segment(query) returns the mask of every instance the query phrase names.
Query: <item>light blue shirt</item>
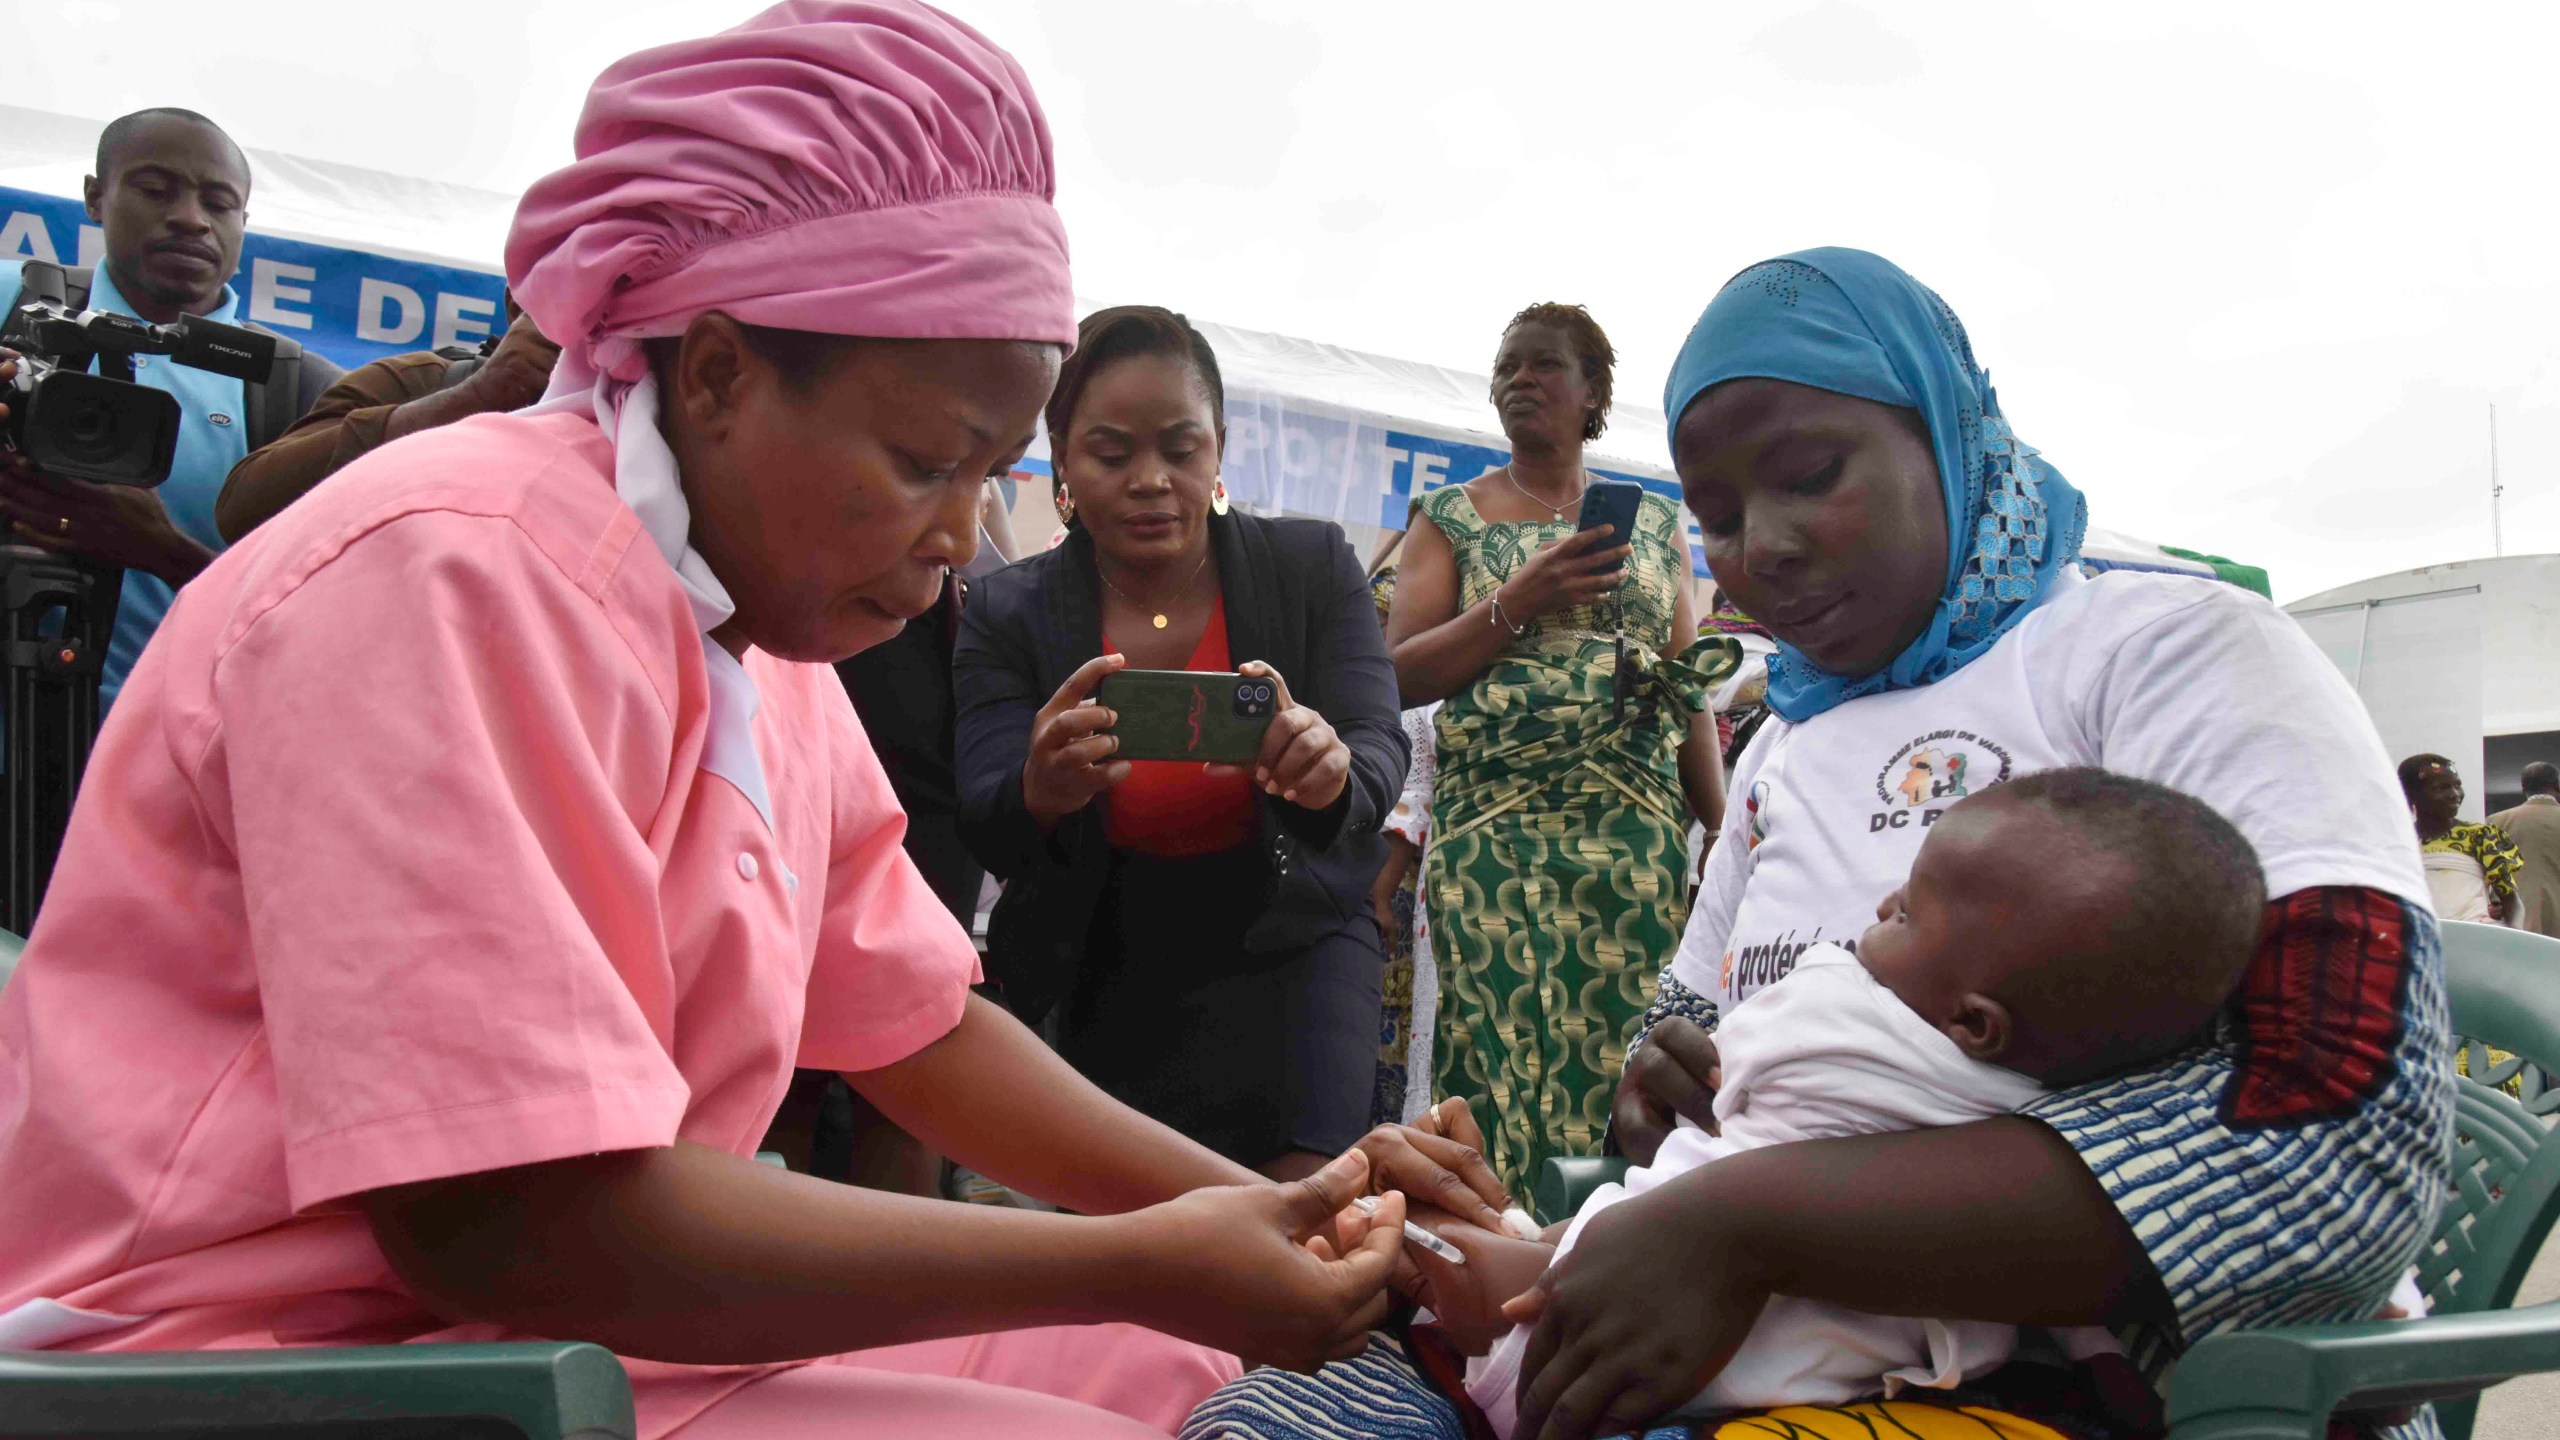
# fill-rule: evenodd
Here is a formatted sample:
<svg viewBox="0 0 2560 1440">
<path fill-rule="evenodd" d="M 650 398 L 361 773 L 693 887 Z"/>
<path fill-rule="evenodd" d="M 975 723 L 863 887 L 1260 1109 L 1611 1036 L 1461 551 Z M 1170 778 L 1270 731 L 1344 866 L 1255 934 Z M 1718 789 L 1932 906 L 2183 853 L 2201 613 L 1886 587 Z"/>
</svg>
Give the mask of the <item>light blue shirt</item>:
<svg viewBox="0 0 2560 1440">
<path fill-rule="evenodd" d="M 217 551 L 225 547 L 214 520 L 215 503 L 230 469 L 248 453 L 248 416 L 244 381 L 178 364 L 168 356 L 135 356 L 135 382 L 172 394 L 180 404 L 181 422 L 170 474 L 157 491 L 177 528 Z M 124 575 L 115 626 L 101 684 L 102 704 L 112 702 L 127 674 L 174 601 L 174 590 L 163 580 L 142 570 L 128 570 Z M 102 264 L 95 269 L 88 308 L 136 316 Z M 237 325 L 238 296 L 227 284 L 218 307 L 201 318 Z M 7 300 L 0 304 L 0 316 L 15 307 L 20 287 L 15 273 L 6 274 Z"/>
</svg>

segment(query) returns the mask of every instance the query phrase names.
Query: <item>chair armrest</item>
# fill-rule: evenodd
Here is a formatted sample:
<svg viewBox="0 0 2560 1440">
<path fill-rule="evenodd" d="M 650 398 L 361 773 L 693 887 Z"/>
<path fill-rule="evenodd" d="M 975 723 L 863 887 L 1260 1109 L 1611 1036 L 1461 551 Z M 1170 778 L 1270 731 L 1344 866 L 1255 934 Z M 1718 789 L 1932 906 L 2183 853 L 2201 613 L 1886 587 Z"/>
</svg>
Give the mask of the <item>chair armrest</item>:
<svg viewBox="0 0 2560 1440">
<path fill-rule="evenodd" d="M 1620 1181 L 1632 1165 L 1624 1157 L 1554 1157 L 1545 1162 L 1537 1180 L 1532 1202 L 1536 1217 L 1546 1225 L 1570 1218 L 1599 1186 Z"/>
<path fill-rule="evenodd" d="M 612 1353 L 589 1343 L 423 1344 L 377 1347 L 102 1353 L 0 1352 L 0 1434 L 121 1437 L 272 1434 L 290 1427 L 326 1427 L 326 1435 L 424 1434 L 422 1422 L 441 1422 L 433 1433 L 498 1440 L 633 1440 L 636 1424 L 628 1377 Z"/>
<path fill-rule="evenodd" d="M 2186 1352 L 2171 1377 L 2167 1412 L 2174 1440 L 2324 1440 L 2330 1415 L 2340 1408 L 2389 1408 L 2466 1395 L 2520 1374 L 2560 1369 L 2560 1302 L 2517 1309 L 2406 1320 L 2273 1328 L 2213 1335 Z"/>
</svg>

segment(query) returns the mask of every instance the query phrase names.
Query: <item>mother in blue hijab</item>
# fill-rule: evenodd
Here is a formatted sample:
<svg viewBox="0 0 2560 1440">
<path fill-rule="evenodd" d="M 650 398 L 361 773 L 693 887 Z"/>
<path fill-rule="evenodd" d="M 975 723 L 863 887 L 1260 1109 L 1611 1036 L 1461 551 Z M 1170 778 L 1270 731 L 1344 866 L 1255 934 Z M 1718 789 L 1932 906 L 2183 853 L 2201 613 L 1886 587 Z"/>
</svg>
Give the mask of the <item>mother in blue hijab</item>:
<svg viewBox="0 0 2560 1440">
<path fill-rule="evenodd" d="M 1613 1130 L 1624 1153 L 1643 1164 L 1679 1116 L 1710 1125 L 1720 1013 L 1784 976 L 1810 944 L 1856 941 L 1906 875 L 1931 822 L 1961 796 L 2041 768 L 2093 765 L 2163 784 L 2212 804 L 2253 843 L 2271 899 L 2256 962 L 2215 1030 L 2168 1063 L 2048 1093 L 2019 1115 L 1938 1130 L 1811 1141 L 1743 1153 L 1678 1176 L 1602 1212 L 1537 1284 L 1546 1293 L 1521 1380 L 1520 1440 L 1614 1434 L 1674 1410 L 1710 1378 L 1772 1294 L 1798 1295 L 1879 1314 L 2117 1328 L 2137 1369 L 2156 1379 L 2183 1344 L 2230 1327 L 2373 1316 L 2430 1231 L 2444 1190 L 2451 1103 L 2441 955 L 2392 770 L 2361 704 L 2292 622 L 2257 596 L 2207 579 L 2082 567 L 2083 497 L 2012 429 L 1954 311 L 1881 256 L 1821 248 L 1751 266 L 1723 286 L 1693 328 L 1665 387 L 1674 461 L 1719 587 L 1773 634 L 1769 721 L 1734 765 L 1727 815 L 1683 941 L 1619 1091 Z M 1348 1387 L 1370 1411 L 1392 1390 L 1432 1425 L 1447 1405 L 1383 1377 L 1397 1356 L 1378 1346 L 1346 1383 L 1317 1381 L 1299 1409 L 1317 1417 Z M 2083 1431 L 2087 1421 L 2142 1427 L 2118 1393 L 2105 1417 L 2051 1413 L 2053 1395 L 2004 1370 L 1962 1395 Z M 1327 1422 L 1201 1424 L 1240 1413 L 1230 1388 L 1194 1415 L 1194 1434 L 1328 1435 Z M 2068 878 L 2021 857 L 2018 903 Z"/>
</svg>

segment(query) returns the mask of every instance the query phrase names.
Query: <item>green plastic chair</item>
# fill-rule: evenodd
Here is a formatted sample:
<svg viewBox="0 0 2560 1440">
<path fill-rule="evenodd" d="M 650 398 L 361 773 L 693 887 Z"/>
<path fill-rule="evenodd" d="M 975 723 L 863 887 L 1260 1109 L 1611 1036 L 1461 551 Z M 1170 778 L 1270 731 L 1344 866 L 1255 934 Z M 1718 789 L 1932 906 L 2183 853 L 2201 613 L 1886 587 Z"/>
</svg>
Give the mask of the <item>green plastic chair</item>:
<svg viewBox="0 0 2560 1440">
<path fill-rule="evenodd" d="M 2461 1039 L 2469 1078 L 2457 1078 L 2454 1190 L 2417 1268 L 2434 1314 L 2423 1320 L 2281 1327 L 2216 1335 L 2199 1342 L 2181 1359 L 2171 1381 L 2168 1412 L 2175 1440 L 2320 1440 L 2334 1410 L 2384 1408 L 2432 1401 L 2449 1440 L 2469 1440 L 2482 1390 L 2519 1374 L 2560 1370 L 2560 1302 L 2509 1309 L 2560 1210 L 2560 1144 L 2552 1144 L 2551 1118 L 2560 1104 L 2549 1077 L 2560 1072 L 2560 940 L 2494 926 L 2449 922 L 2443 926 L 2453 1027 Z M 2489 1046 L 2513 1053 L 2493 1066 Z"/>
<path fill-rule="evenodd" d="M 11 1437 L 97 1437 L 101 1440 L 288 1435 L 300 1440 L 634 1440 L 636 1423 L 628 1379 L 616 1357 L 598 1346 L 574 1343 L 418 1344 L 356 1348 L 76 1354 L 0 1351 L 0 1435 Z"/>
<path fill-rule="evenodd" d="M 2448 1440 L 2469 1440 L 2481 1390 L 2521 1374 L 2560 1370 L 2560 1302 L 2508 1309 L 2560 1212 L 2560 1144 L 2550 1143 L 2560 1091 L 2560 940 L 2493 926 L 2448 922 L 2443 927 L 2453 1028 L 2460 1039 L 2470 1077 L 2457 1079 L 2454 1190 L 2417 1269 L 2434 1313 L 2420 1320 L 2275 1327 L 2214 1335 L 2199 1342 L 2178 1361 L 2167 1397 L 2172 1440 L 2324 1440 L 2330 1415 L 2339 1409 L 2375 1410 L 2432 1402 Z M 1549 1222 L 1568 1217 L 1597 1187 L 1623 1176 L 1627 1162 L 1613 1157 L 1549 1160 L 1534 1189 L 1534 1209 Z M 2511 1058 L 2492 1062 L 2493 1045 Z"/>
</svg>

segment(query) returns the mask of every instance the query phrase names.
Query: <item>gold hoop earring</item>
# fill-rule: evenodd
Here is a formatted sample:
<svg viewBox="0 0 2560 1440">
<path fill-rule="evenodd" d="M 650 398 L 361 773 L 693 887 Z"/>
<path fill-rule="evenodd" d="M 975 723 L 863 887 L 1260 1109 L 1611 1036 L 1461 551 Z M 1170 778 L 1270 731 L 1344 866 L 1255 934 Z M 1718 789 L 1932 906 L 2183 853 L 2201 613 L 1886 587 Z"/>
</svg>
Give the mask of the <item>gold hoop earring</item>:
<svg viewBox="0 0 2560 1440">
<path fill-rule="evenodd" d="M 1053 503 L 1060 525 L 1072 525 L 1076 510 L 1074 499 L 1062 479 L 1054 479 Z"/>
<path fill-rule="evenodd" d="M 1211 509 L 1214 514 L 1221 516 L 1227 515 L 1230 511 L 1229 497 L 1222 476 L 1215 482 L 1211 499 Z"/>
</svg>

